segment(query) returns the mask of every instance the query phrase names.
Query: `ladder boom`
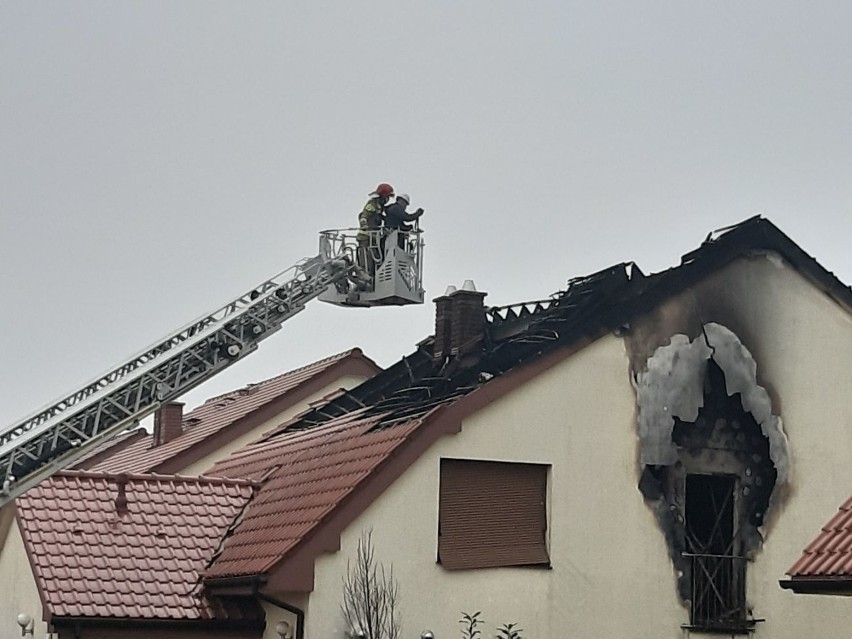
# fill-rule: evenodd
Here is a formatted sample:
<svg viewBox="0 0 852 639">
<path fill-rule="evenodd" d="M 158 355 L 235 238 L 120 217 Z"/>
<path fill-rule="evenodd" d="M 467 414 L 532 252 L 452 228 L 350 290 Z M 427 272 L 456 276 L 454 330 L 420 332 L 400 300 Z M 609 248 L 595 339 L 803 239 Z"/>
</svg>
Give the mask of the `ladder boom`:
<svg viewBox="0 0 852 639">
<path fill-rule="evenodd" d="M 322 243 L 317 256 L 303 260 L 214 311 L 193 321 L 66 396 L 0 432 L 0 507 L 56 471 L 73 463 L 114 435 L 132 426 L 164 404 L 177 398 L 255 350 L 258 343 L 278 330 L 287 319 L 304 309 L 306 303 L 318 296 L 330 286 L 352 276 L 353 262 L 351 250 L 334 251 Z"/>
</svg>

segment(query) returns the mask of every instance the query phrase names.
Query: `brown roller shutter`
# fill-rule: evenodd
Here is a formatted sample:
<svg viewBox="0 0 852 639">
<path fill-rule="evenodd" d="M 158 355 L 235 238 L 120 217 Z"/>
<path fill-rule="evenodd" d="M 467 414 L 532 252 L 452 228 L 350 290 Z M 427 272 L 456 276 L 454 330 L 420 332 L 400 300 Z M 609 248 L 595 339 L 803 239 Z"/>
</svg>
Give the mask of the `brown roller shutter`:
<svg viewBox="0 0 852 639">
<path fill-rule="evenodd" d="M 440 563 L 447 569 L 460 569 L 531 565 L 549 565 L 546 543 L 546 487 L 548 465 L 444 459 L 441 463 L 438 554 Z"/>
</svg>

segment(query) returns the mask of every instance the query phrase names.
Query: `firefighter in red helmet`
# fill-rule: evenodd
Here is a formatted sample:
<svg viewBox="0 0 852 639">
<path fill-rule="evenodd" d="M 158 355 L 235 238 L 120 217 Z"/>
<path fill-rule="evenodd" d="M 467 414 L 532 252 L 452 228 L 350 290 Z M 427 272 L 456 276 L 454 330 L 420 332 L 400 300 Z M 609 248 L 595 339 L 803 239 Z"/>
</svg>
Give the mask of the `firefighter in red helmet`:
<svg viewBox="0 0 852 639">
<path fill-rule="evenodd" d="M 381 225 L 383 212 L 388 201 L 394 194 L 394 189 L 390 184 L 380 183 L 373 192 L 369 194 L 369 199 L 359 215 L 359 230 L 357 236 L 359 265 L 367 271 L 371 277 L 375 274 L 375 268 L 376 262 L 381 261 Z"/>
</svg>

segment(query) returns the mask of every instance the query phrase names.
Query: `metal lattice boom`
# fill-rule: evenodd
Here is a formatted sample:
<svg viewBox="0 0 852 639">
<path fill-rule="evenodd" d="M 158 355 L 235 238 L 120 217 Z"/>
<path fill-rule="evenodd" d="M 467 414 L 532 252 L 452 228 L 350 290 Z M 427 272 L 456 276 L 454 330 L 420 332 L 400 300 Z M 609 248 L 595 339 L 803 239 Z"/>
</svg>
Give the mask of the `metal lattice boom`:
<svg viewBox="0 0 852 639">
<path fill-rule="evenodd" d="M 287 319 L 304 309 L 305 304 L 339 281 L 353 276 L 354 263 L 350 249 L 332 249 L 321 241 L 320 253 L 315 257 L 303 260 L 211 313 L 192 322 L 60 400 L 49 405 L 0 433 L 0 507 L 56 471 L 69 465 L 115 434 L 138 424 L 140 420 L 255 350 L 258 343 L 278 330 Z"/>
</svg>

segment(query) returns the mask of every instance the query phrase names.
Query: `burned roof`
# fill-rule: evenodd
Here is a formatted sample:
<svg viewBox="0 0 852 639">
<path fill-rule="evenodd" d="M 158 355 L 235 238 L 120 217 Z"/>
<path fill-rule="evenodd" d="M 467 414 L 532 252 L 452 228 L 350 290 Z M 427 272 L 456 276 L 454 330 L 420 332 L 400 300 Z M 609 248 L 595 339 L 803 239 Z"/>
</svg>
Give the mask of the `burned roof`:
<svg viewBox="0 0 852 639">
<path fill-rule="evenodd" d="M 208 585 L 232 583 L 234 579 L 259 577 L 290 561 L 293 576 L 323 550 L 334 546 L 334 540 L 319 541 L 323 530 L 339 531 L 405 468 L 401 460 L 412 461 L 441 435 L 459 430 L 461 418 L 606 333 L 622 331 L 633 320 L 722 267 L 742 257 L 772 253 L 780 256 L 837 302 L 852 311 L 852 291 L 810 257 L 766 219 L 756 217 L 707 237 L 700 248 L 684 256 L 679 266 L 646 277 L 633 263 L 621 263 L 585 277 L 569 280 L 567 288 L 549 299 L 486 309 L 484 331 L 455 350 L 450 358 L 436 358 L 435 336 L 423 340 L 412 353 L 373 378 L 275 429 L 260 441 L 216 465 L 211 472 L 227 476 L 250 477 L 264 484 L 207 573 Z M 312 574 L 304 574 L 277 587 L 295 590 L 312 588 Z"/>
<path fill-rule="evenodd" d="M 631 320 L 737 258 L 769 252 L 778 254 L 837 302 L 852 311 L 852 290 L 819 264 L 767 219 L 756 216 L 739 224 L 711 233 L 699 248 L 684 255 L 679 266 L 647 276 L 632 262 L 620 263 L 590 275 L 569 280 L 566 289 L 555 294 L 549 299 L 490 308 L 486 312 L 487 329 L 482 339 L 472 343 L 450 364 L 437 369 L 433 360 L 433 338 L 424 339 L 414 351 L 378 375 L 330 402 L 308 412 L 268 436 L 273 437 L 281 431 L 309 428 L 355 411 L 366 410 L 366 414 L 385 413 L 387 422 L 419 414 L 431 407 L 464 395 L 487 381 L 548 352 L 625 327 Z"/>
</svg>

